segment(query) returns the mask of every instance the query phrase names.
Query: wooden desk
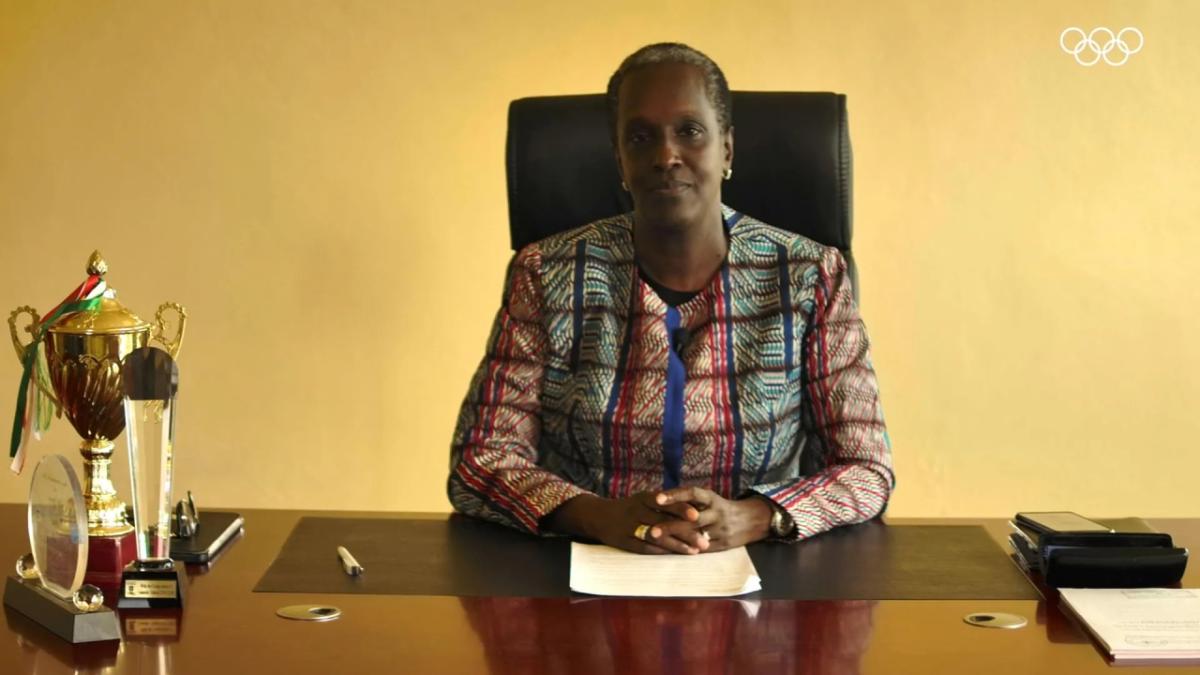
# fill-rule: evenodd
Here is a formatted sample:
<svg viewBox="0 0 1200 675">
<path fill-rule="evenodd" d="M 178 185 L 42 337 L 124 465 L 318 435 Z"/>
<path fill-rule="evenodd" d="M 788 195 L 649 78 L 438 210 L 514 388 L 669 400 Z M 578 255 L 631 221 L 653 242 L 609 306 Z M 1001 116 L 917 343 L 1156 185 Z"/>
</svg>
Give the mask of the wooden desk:
<svg viewBox="0 0 1200 675">
<path fill-rule="evenodd" d="M 754 615 L 739 601 L 483 598 L 251 593 L 303 511 L 246 510 L 246 536 L 227 549 L 208 573 L 191 568 L 188 608 L 181 614 L 126 614 L 126 628 L 150 633 L 178 628 L 178 635 L 128 635 L 123 642 L 71 646 L 8 609 L 0 633 L 0 673 L 279 673 L 593 673 L 889 673 L 1000 673 L 1014 675 L 1112 672 L 1099 652 L 1057 608 L 1044 601 L 761 601 Z M 0 505 L 0 562 L 13 561 L 27 549 L 22 505 Z M 341 606 L 344 616 L 328 623 L 304 623 L 278 619 L 273 612 L 281 606 L 303 602 Z M 1014 631 L 975 628 L 962 623 L 962 616 L 975 611 L 1007 611 L 1027 616 L 1031 625 Z M 1158 520 L 1151 523 L 1188 547 L 1200 543 L 1200 520 Z M 906 520 L 897 522 L 983 523 L 999 544 L 1004 536 L 1004 521 Z M 1200 572 L 1192 566 L 1183 585 L 1200 587 Z M 1133 668 L 1138 672 L 1182 672 L 1179 668 Z M 407 517 L 440 518 L 444 515 L 403 515 Z M 397 517 L 401 514 L 342 514 Z"/>
</svg>

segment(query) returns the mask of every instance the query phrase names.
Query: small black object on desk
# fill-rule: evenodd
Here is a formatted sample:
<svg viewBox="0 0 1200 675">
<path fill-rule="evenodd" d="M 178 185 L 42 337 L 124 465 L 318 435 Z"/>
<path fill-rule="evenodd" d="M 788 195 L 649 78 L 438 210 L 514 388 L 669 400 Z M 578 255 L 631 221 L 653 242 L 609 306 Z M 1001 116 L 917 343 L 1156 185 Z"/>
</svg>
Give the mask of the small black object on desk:
<svg viewBox="0 0 1200 675">
<path fill-rule="evenodd" d="M 1045 585 L 1054 588 L 1130 588 L 1171 586 L 1179 582 L 1185 572 L 1188 556 L 1187 549 L 1176 547 L 1168 533 L 1125 531 L 1056 531 L 1029 526 L 1025 519 L 1018 518 L 1011 524 L 1013 529 L 1008 538 L 1025 570 L 1042 575 Z"/>
<path fill-rule="evenodd" d="M 230 544 L 244 528 L 244 519 L 239 513 L 222 511 L 205 511 L 202 522 L 191 491 L 188 490 L 186 499 L 180 501 L 176 506 L 172 521 L 172 537 L 170 545 L 170 557 L 181 562 L 197 564 L 207 564 L 214 560 L 224 547 Z"/>
</svg>

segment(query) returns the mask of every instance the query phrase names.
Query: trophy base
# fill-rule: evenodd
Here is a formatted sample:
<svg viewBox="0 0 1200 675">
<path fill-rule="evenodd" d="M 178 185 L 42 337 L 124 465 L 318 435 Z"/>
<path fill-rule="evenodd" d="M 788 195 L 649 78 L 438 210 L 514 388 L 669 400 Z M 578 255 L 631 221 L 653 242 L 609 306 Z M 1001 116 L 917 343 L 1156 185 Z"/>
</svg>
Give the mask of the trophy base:
<svg viewBox="0 0 1200 675">
<path fill-rule="evenodd" d="M 123 572 L 126 567 L 136 559 L 136 539 L 134 531 L 115 536 L 106 536 L 90 535 L 88 539 L 88 558 L 84 583 L 96 585 L 105 593 L 105 597 L 115 597 L 116 592 L 121 585 Z"/>
<path fill-rule="evenodd" d="M 25 615 L 59 637 L 71 643 L 82 643 L 121 639 L 121 626 L 114 611 L 106 606 L 91 612 L 81 611 L 72 604 L 31 583 L 24 582 L 10 574 L 5 581 L 4 604 Z"/>
<path fill-rule="evenodd" d="M 183 607 L 187 576 L 182 564 L 173 563 L 169 560 L 158 566 L 135 561 L 127 566 L 122 577 L 117 603 L 118 609 L 166 609 Z"/>
</svg>

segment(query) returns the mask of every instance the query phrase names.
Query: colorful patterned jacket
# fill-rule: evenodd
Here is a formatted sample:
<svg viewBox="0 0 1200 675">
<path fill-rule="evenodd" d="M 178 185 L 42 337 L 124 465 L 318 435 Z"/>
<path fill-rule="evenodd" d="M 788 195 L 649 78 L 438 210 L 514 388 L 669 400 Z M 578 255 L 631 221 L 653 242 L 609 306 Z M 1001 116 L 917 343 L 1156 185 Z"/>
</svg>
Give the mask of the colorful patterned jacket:
<svg viewBox="0 0 1200 675">
<path fill-rule="evenodd" d="M 540 520 L 568 499 L 585 492 L 611 498 L 680 485 L 703 485 L 730 499 L 757 492 L 785 508 L 797 525 L 792 538 L 804 538 L 837 526 L 865 521 L 883 511 L 894 483 L 890 450 L 864 326 L 854 303 L 845 262 L 839 251 L 724 208 L 729 244 L 726 263 L 703 291 L 678 307 L 667 306 L 637 272 L 630 214 L 604 219 L 522 248 L 510 264 L 503 302 L 459 416 L 452 447 L 448 493 L 455 510 L 538 534 Z"/>
</svg>

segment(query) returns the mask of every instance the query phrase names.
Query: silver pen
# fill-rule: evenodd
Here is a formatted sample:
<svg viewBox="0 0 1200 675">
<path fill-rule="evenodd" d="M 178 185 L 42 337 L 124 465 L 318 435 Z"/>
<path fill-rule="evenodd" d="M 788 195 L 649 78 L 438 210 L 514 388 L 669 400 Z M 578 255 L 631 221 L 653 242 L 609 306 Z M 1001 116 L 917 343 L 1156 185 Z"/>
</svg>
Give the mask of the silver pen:
<svg viewBox="0 0 1200 675">
<path fill-rule="evenodd" d="M 337 553 L 344 570 L 347 575 L 353 576 L 357 576 L 363 573 L 364 569 L 347 549 L 342 546 L 337 546 Z"/>
</svg>

